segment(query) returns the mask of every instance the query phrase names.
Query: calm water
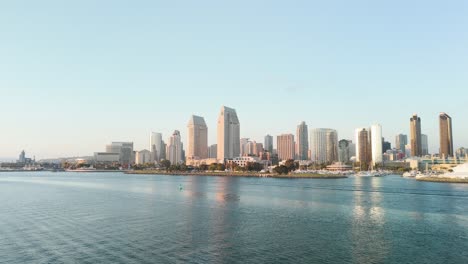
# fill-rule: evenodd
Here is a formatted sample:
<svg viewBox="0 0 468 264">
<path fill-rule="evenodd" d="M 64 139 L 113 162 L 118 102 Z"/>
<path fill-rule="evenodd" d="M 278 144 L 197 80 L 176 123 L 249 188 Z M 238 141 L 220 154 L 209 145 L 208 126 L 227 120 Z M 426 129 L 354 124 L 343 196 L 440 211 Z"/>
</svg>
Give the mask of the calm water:
<svg viewBox="0 0 468 264">
<path fill-rule="evenodd" d="M 120 174 L 40 173 L 0 173 L 0 263 L 468 263 L 468 185 L 427 183 L 391 176 L 380 178 L 355 178 L 332 180 L 306 180 L 212 177 L 136 176 Z"/>
</svg>

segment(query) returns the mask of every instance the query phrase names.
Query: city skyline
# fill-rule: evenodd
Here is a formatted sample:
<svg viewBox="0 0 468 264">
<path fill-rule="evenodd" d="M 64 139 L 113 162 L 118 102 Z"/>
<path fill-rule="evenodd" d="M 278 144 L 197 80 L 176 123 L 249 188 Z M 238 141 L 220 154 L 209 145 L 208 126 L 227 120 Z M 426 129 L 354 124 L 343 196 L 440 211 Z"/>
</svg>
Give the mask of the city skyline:
<svg viewBox="0 0 468 264">
<path fill-rule="evenodd" d="M 151 151 L 151 145 L 153 140 L 155 136 L 162 139 L 162 143 L 165 144 L 164 137 L 164 133 L 159 132 L 168 130 L 166 129 L 162 129 L 157 132 L 153 131 L 150 132 L 150 148 L 146 147 L 144 144 L 136 145 L 135 150 L 138 151 L 144 150 L 146 149 Z M 434 138 L 429 139 L 430 144 L 429 145 L 429 154 L 438 154 L 440 147 L 439 143 L 440 135 L 435 135 Z M 189 128 L 186 126 L 184 129 L 176 131 L 180 134 L 182 144 L 187 146 L 189 134 Z M 396 144 L 396 138 L 401 134 L 405 135 L 404 133 L 400 133 L 392 137 L 393 136 L 384 137 L 387 141 L 391 142 L 392 149 L 397 148 Z M 352 133 L 353 135 L 349 137 L 339 136 L 337 140 L 347 140 L 356 141 L 356 129 L 353 129 Z M 218 141 L 218 136 L 216 132 L 214 136 L 213 133 L 209 136 L 216 138 L 212 141 L 208 140 L 207 149 L 212 145 L 216 145 Z M 50 158 L 73 157 L 73 155 L 64 155 L 60 156 L 38 156 L 39 159 Z M 258 140 L 253 139 L 249 138 L 240 138 L 245 139 L 251 140 L 254 142 L 264 142 L 266 136 L 270 136 L 270 134 L 267 134 Z M 199 118 L 203 119 L 203 125 L 207 127 L 207 130 L 209 130 L 209 126 L 204 122 L 204 118 L 196 115 L 191 115 L 190 120 L 194 118 Z M 273 143 L 274 149 L 277 149 L 276 137 L 285 133 L 281 133 L 277 135 L 273 135 Z M 135 140 L 130 139 L 121 141 L 117 140 L 109 140 L 115 142 L 130 142 L 135 143 Z M 223 106 L 222 109 L 228 109 L 229 111 L 233 110 L 236 115 L 235 118 L 238 118 L 236 111 L 238 110 Z M 423 134 L 426 130 L 421 129 L 421 134 L 423 138 L 428 139 L 427 133 Z M 74 155 L 77 156 L 92 156 L 96 149 L 90 153 L 86 153 L 82 155 Z M 8 159 L 4 159 L 4 161 L 13 161 L 18 157 L 13 156 Z M 309 133 L 318 128 L 311 127 L 306 131 Z M 98 148 L 98 152 L 102 152 L 106 149 L 102 149 L 102 143 Z M 295 139 L 294 144 L 296 154 L 297 148 L 296 136 Z M 438 113 L 436 122 L 439 122 L 440 117 L 440 113 Z M 455 150 L 464 146 L 462 145 L 452 148 Z M 301 123 L 302 125 L 307 124 L 303 120 Z M 172 135 L 175 130 L 171 130 L 173 131 L 167 135 Z M 294 127 L 291 131 L 291 134 L 294 134 Z M 436 124 L 438 125 L 438 130 L 440 130 L 440 124 Z M 450 127 L 452 120 L 450 117 Z M 411 123 L 408 130 L 410 132 Z M 299 126 L 296 125 L 296 131 Z M 410 144 L 410 139 L 407 143 Z M 417 116 L 419 119 L 420 117 L 418 114 Z M 381 132 L 384 136 L 386 134 Z M 310 139 L 308 143 L 310 146 Z M 382 128 L 380 125 L 380 131 Z M 421 145 L 421 151 L 423 150 Z M 410 135 L 412 133 L 407 133 Z M 455 139 L 455 143 L 457 142 Z"/>
<path fill-rule="evenodd" d="M 410 135 L 407 119 L 414 112 L 423 119 L 422 130 L 429 138 L 430 152 L 439 152 L 438 114 L 446 111 L 453 119 L 454 149 L 468 146 L 468 123 L 462 121 L 467 117 L 468 49 L 466 5 L 463 1 L 446 3 L 438 1 L 346 2 L 339 4 L 332 2 L 300 1 L 295 3 L 238 1 L 234 3 L 203 1 L 181 5 L 174 2 L 142 1 L 130 8 L 123 2 L 109 2 L 82 1 L 69 4 L 48 1 L 26 5 L 16 1 L 5 2 L 0 11 L 2 37 L 0 70 L 3 74 L 0 80 L 2 124 L 0 134 L 0 157 L 15 159 L 23 148 L 39 159 L 67 156 L 84 156 L 103 149 L 104 142 L 133 141 L 136 149 L 148 149 L 148 134 L 153 131 L 162 132 L 166 141 L 175 128 L 181 131 L 183 142 L 187 137 L 185 129 L 187 118 L 192 114 L 204 117 L 210 132 L 208 144 L 216 143 L 217 110 L 220 105 L 234 106 L 242 123 L 240 135 L 262 143 L 265 134 L 295 133 L 296 125 L 305 120 L 310 128 L 330 127 L 337 130 L 341 138 L 352 140 L 354 128 L 379 123 L 383 128 L 383 135 L 388 141 L 400 133 Z M 447 99 L 441 104 L 440 96 Z"/>
</svg>

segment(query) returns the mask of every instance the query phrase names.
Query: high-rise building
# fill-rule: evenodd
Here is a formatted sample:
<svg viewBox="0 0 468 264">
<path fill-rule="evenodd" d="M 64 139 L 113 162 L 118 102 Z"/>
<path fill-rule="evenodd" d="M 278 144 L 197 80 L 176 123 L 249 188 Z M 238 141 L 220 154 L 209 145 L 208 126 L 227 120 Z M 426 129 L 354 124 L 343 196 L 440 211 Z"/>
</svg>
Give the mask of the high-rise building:
<svg viewBox="0 0 468 264">
<path fill-rule="evenodd" d="M 269 152 L 272 153 L 273 153 L 273 136 L 269 135 L 266 135 L 264 141 L 264 149 Z"/>
<path fill-rule="evenodd" d="M 318 164 L 330 163 L 338 161 L 338 135 L 336 130 L 323 128 L 319 128 L 317 129 L 312 129 L 310 132 L 310 144 L 311 160 Z"/>
<path fill-rule="evenodd" d="M 106 152 L 109 153 L 118 153 L 120 157 L 119 161 L 122 165 L 126 165 L 133 164 L 134 162 L 133 142 L 112 142 L 111 144 L 106 146 Z"/>
<path fill-rule="evenodd" d="M 218 156 L 217 154 L 219 160 L 233 159 L 240 156 L 240 125 L 238 117 L 236 112 L 234 109 L 223 106 L 221 109 L 220 114 L 218 120 L 218 134 L 217 138 L 218 142 L 217 146 Z"/>
<path fill-rule="evenodd" d="M 197 160 L 204 159 L 208 158 L 208 128 L 203 117 L 192 115 L 188 123 L 188 140 L 187 158 L 190 159 Z"/>
<path fill-rule="evenodd" d="M 295 153 L 295 148 L 294 135 L 292 134 L 283 134 L 278 136 L 277 137 L 277 148 L 278 156 L 279 160 L 285 160 L 294 159 Z"/>
<path fill-rule="evenodd" d="M 422 155 L 422 151 L 421 130 L 421 119 L 416 115 L 418 114 L 415 114 L 411 117 L 410 122 L 410 138 L 411 152 L 411 156 L 416 157 L 418 157 Z"/>
<path fill-rule="evenodd" d="M 444 113 L 440 113 L 439 117 L 440 131 L 440 157 L 453 157 L 454 155 L 453 141 L 452 126 L 452 119 L 448 114 Z"/>
<path fill-rule="evenodd" d="M 350 161 L 350 145 L 352 141 L 343 139 L 338 142 L 338 156 L 339 162 L 346 163 Z"/>
<path fill-rule="evenodd" d="M 406 153 L 405 147 L 408 143 L 408 139 L 407 135 L 402 134 L 398 134 L 396 137 L 395 144 L 396 149 L 402 152 L 402 153 Z"/>
<path fill-rule="evenodd" d="M 178 164 L 182 164 L 184 160 L 183 153 L 183 146 L 181 140 L 180 132 L 177 130 L 175 130 L 171 137 L 170 137 L 168 141 L 169 143 L 167 146 L 167 157 L 170 162 L 174 165 Z"/>
<path fill-rule="evenodd" d="M 428 140 L 428 136 L 424 134 L 421 134 L 421 155 L 426 156 L 424 155 L 429 155 Z"/>
<path fill-rule="evenodd" d="M 308 128 L 307 123 L 303 122 L 297 127 L 297 131 L 296 135 L 297 139 L 296 144 L 296 159 L 299 160 L 308 160 L 309 143 L 308 134 Z"/>
<path fill-rule="evenodd" d="M 381 125 L 377 124 L 378 125 L 372 125 L 370 135 L 371 133 L 371 143 L 372 161 L 374 165 L 378 164 L 383 162 L 383 156 L 382 135 L 382 129 Z"/>
<path fill-rule="evenodd" d="M 160 133 L 152 132 L 150 136 L 150 150 L 152 154 L 152 159 L 153 163 L 155 161 L 159 162 L 162 158 L 162 156 L 165 156 L 165 152 L 166 150 L 162 143 L 163 143 L 162 136 L 162 134 Z"/>
<path fill-rule="evenodd" d="M 208 150 L 208 158 L 211 159 L 216 159 L 217 157 L 217 144 L 214 144 L 210 146 Z"/>
<path fill-rule="evenodd" d="M 360 129 L 356 129 L 356 161 L 360 162 L 362 166 L 362 164 L 369 164 L 372 158 L 372 153 L 371 155 L 372 149 L 370 139 L 371 137 L 370 132 L 368 129 L 364 128 L 358 128 Z"/>
<path fill-rule="evenodd" d="M 383 153 L 385 153 L 389 150 L 392 150 L 392 147 L 390 142 L 386 141 L 383 139 L 382 138 L 383 142 L 382 144 L 383 146 Z"/>
<path fill-rule="evenodd" d="M 240 155 L 243 156 L 248 156 L 248 145 L 250 141 L 250 139 L 248 138 L 241 138 L 240 141 Z"/>
</svg>

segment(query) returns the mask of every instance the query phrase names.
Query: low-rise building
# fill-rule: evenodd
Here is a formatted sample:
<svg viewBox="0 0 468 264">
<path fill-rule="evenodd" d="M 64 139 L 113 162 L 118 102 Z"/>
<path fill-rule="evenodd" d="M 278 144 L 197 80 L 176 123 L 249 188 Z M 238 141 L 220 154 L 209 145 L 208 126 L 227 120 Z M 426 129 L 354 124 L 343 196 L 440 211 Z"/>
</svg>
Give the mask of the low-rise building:
<svg viewBox="0 0 468 264">
<path fill-rule="evenodd" d="M 119 162 L 120 158 L 120 153 L 99 152 L 98 152 L 95 152 L 94 155 L 94 162 L 99 163 L 110 163 Z"/>
</svg>

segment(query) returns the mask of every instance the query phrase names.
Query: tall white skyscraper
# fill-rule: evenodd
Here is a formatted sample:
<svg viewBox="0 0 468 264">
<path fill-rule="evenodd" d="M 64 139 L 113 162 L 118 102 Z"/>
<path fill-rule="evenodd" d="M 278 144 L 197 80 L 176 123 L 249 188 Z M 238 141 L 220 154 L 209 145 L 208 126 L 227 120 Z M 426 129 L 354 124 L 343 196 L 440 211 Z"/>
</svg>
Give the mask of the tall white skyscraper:
<svg viewBox="0 0 468 264">
<path fill-rule="evenodd" d="M 302 122 L 299 126 L 298 124 L 296 136 L 297 137 L 296 144 L 296 159 L 299 160 L 308 160 L 309 143 L 308 134 L 308 127 L 305 122 Z"/>
<path fill-rule="evenodd" d="M 273 153 L 273 136 L 269 135 L 266 135 L 264 141 L 264 149 L 269 152 L 272 153 Z"/>
<path fill-rule="evenodd" d="M 152 132 L 150 136 L 150 151 L 152 155 L 152 161 L 159 161 L 166 155 L 162 153 L 166 151 L 163 145 L 162 134 L 160 133 Z"/>
<path fill-rule="evenodd" d="M 310 132 L 310 142 L 311 160 L 317 163 L 321 164 L 326 163 L 330 163 L 338 161 L 338 135 L 336 130 L 323 128 L 319 128 L 317 129 L 312 129 Z"/>
<path fill-rule="evenodd" d="M 203 117 L 192 115 L 188 123 L 188 136 L 187 159 L 204 159 L 208 158 L 208 130 L 207 126 Z"/>
<path fill-rule="evenodd" d="M 232 159 L 240 156 L 240 125 L 238 117 L 236 112 L 234 109 L 223 106 L 220 113 L 218 120 L 218 128 L 217 143 L 218 159 L 221 160 Z"/>
<path fill-rule="evenodd" d="M 378 164 L 383 162 L 383 156 L 382 135 L 382 129 L 381 125 L 377 124 L 371 126 L 371 143 L 372 159 L 373 165 Z"/>
<path fill-rule="evenodd" d="M 167 157 L 171 164 L 182 164 L 183 162 L 183 146 L 181 140 L 180 132 L 177 129 L 169 139 L 169 143 L 167 146 Z"/>
</svg>

